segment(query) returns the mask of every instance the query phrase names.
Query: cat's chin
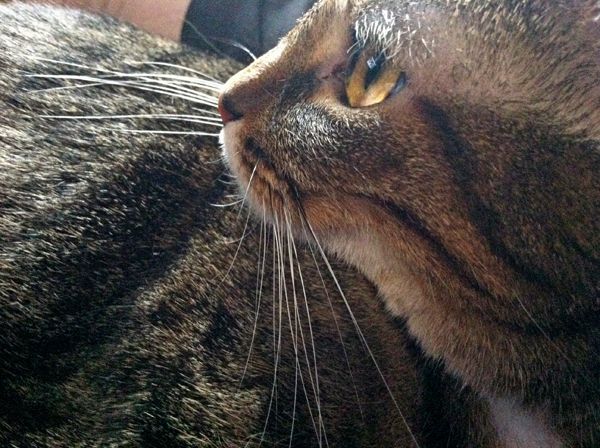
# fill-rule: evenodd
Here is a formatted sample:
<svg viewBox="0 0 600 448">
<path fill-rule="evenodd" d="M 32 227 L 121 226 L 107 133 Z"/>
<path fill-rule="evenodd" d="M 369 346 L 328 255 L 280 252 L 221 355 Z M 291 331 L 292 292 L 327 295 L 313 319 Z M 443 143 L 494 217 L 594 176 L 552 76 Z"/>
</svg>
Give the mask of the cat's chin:
<svg viewBox="0 0 600 448">
<path fill-rule="evenodd" d="M 278 175 L 269 162 L 259 154 L 248 149 L 237 137 L 240 131 L 241 123 L 234 122 L 227 125 L 220 134 L 220 141 L 222 145 L 224 157 L 239 185 L 243 199 L 252 209 L 258 218 L 273 224 L 288 227 L 293 230 L 300 228 L 302 219 L 298 207 L 298 202 L 288 182 Z"/>
</svg>

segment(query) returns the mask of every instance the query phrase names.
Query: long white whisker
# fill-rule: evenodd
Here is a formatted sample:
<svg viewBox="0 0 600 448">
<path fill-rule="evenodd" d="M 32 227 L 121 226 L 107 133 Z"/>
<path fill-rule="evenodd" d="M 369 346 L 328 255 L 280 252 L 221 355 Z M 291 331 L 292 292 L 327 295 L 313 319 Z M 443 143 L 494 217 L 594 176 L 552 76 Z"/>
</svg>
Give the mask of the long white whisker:
<svg viewBox="0 0 600 448">
<path fill-rule="evenodd" d="M 211 206 L 221 208 L 225 208 L 229 207 L 234 206 L 241 203 L 242 202 L 241 198 L 240 200 L 231 203 L 221 204 L 210 204 Z"/>
<path fill-rule="evenodd" d="M 399 405 L 375 357 L 367 342 L 365 337 L 352 310 L 344 292 L 322 247 L 310 223 L 302 211 L 304 228 L 306 231 L 306 225 L 313 240 L 316 244 L 319 252 L 326 265 L 329 272 L 341 296 L 357 332 L 365 347 L 378 373 L 381 378 L 386 389 L 403 423 L 407 429 L 412 440 L 417 448 L 421 447 L 420 446 L 404 414 L 401 410 Z"/>
<path fill-rule="evenodd" d="M 303 388 L 307 402 L 307 406 L 320 447 L 322 446 L 321 427 L 321 420 L 322 422 L 319 403 L 320 403 L 316 385 L 312 373 L 311 363 L 309 358 L 307 346 L 302 325 L 299 325 L 300 339 L 302 346 L 311 388 L 315 401 L 317 407 L 319 424 L 315 420 L 307 390 L 303 380 Z M 300 319 L 299 308 L 296 294 L 294 294 L 294 307 L 297 313 L 299 319 Z M 275 216 L 276 225 L 281 234 L 283 227 L 279 221 L 279 215 Z M 288 232 L 288 238 L 290 236 Z"/>
<path fill-rule="evenodd" d="M 201 90 L 184 87 L 184 84 L 180 82 L 171 82 L 158 79 L 150 79 L 147 77 L 138 77 L 133 80 L 123 82 L 128 82 L 160 88 L 177 93 L 185 94 L 210 101 L 216 101 L 216 94 L 203 92 L 203 90 L 219 93 L 222 90 L 202 85 Z M 119 77 L 117 78 L 109 78 L 112 80 L 119 80 L 125 77 Z"/>
<path fill-rule="evenodd" d="M 65 61 L 58 60 L 36 56 L 32 55 L 30 58 L 38 61 L 67 66 L 77 68 L 104 73 L 116 74 L 120 72 L 118 72 L 100 67 L 96 67 Z"/>
<path fill-rule="evenodd" d="M 335 327 L 340 340 L 340 342 L 353 387 L 361 418 L 364 422 L 364 412 L 361 404 L 357 386 L 352 370 L 342 333 L 337 319 L 332 300 L 329 294 L 326 283 L 315 255 L 312 245 L 309 244 L 308 247 L 315 265 L 325 293 L 328 302 Z"/>
<path fill-rule="evenodd" d="M 265 266 L 267 250 L 266 220 L 262 220 L 259 241 L 259 253 L 257 270 L 256 301 L 256 309 L 251 339 L 247 357 L 240 382 L 240 387 L 244 380 L 249 364 L 252 353 L 259 320 L 262 295 L 264 280 Z"/>
<path fill-rule="evenodd" d="M 231 272 L 233 268 L 238 256 L 243 242 L 247 233 L 248 228 L 251 214 L 251 210 L 249 209 L 242 234 L 230 265 L 226 272 L 217 286 L 217 289 L 223 284 Z"/>
<path fill-rule="evenodd" d="M 275 265 L 277 252 L 274 246 L 273 255 L 273 323 L 272 321 L 273 329 L 273 338 L 274 360 L 275 365 L 274 370 L 273 382 L 271 392 L 268 408 L 264 426 L 258 446 L 260 448 L 264 440 L 270 417 L 276 392 L 279 361 L 281 345 L 282 323 L 282 305 L 280 300 L 279 305 L 279 320 L 278 318 L 279 325 L 278 332 L 276 332 L 276 313 L 275 306 L 276 302 L 275 297 L 276 280 L 275 282 L 276 269 Z M 273 228 L 273 243 L 275 247 L 275 239 L 276 229 Z"/>
<path fill-rule="evenodd" d="M 300 367 L 299 363 L 297 335 L 298 323 L 298 318 L 297 307 L 294 307 L 294 323 L 292 323 L 292 312 L 289 299 L 285 271 L 285 266 L 283 240 L 281 233 L 278 234 L 278 246 L 281 252 L 281 261 L 283 284 L 283 289 L 289 324 L 293 347 L 294 349 L 296 372 L 296 382 L 298 377 L 297 375 Z M 290 448 L 292 444 L 295 425 L 296 404 L 297 390 L 297 381 L 294 393 L 293 409 L 291 430 L 290 433 Z M 290 262 L 290 269 L 289 271 L 291 280 L 292 292 L 295 304 L 296 300 L 295 282 L 293 268 L 293 266 Z M 289 234 L 288 236 L 288 252 L 289 250 Z M 278 226 L 281 232 L 282 228 Z M 297 332 L 293 332 L 295 328 Z"/>
<path fill-rule="evenodd" d="M 203 113 L 207 113 L 213 115 L 214 115 L 220 119 L 220 114 L 217 112 L 212 111 L 210 110 L 193 107 L 192 106 L 192 110 Z"/>
<path fill-rule="evenodd" d="M 305 286 L 299 262 L 297 261 L 298 273 L 304 301 L 305 308 L 307 315 L 309 334 L 311 340 L 314 368 L 315 380 L 317 407 L 319 419 L 319 436 L 320 444 L 324 440 L 326 446 L 329 446 L 322 413 L 322 408 L 320 400 L 320 390 L 319 379 L 315 341 L 312 325 L 311 315 Z M 298 261 L 298 254 L 295 242 L 292 236 L 292 232 L 289 215 L 287 211 L 285 212 L 288 240 L 291 244 L 291 249 L 296 259 Z M 290 263 L 292 263 L 292 252 L 290 252 Z"/>
<path fill-rule="evenodd" d="M 258 165 L 259 161 L 258 163 L 257 161 L 252 171 L 246 188 L 242 199 L 242 204 L 240 207 L 240 212 L 238 213 L 238 217 L 242 209 L 247 198 L 249 190 L 250 190 L 251 184 L 255 175 Z"/>
<path fill-rule="evenodd" d="M 194 31 L 194 33 L 198 36 L 216 52 L 223 56 L 227 56 L 211 43 L 209 38 L 199 31 L 197 27 L 192 23 L 186 19 L 185 23 Z M 220 41 L 228 44 L 232 46 L 240 49 L 246 53 L 251 57 L 253 61 L 258 58 L 245 46 L 241 44 L 234 41 L 228 39 L 224 39 L 212 38 L 212 40 Z"/>
<path fill-rule="evenodd" d="M 206 79 L 191 77 L 180 77 L 185 79 L 196 80 L 202 82 L 210 83 L 215 86 L 220 85 L 224 85 L 222 82 L 211 76 L 188 67 L 163 62 L 153 61 L 126 61 L 125 63 L 129 65 L 148 65 L 174 68 L 204 77 Z M 129 75 L 129 73 L 116 71 L 96 66 L 96 67 L 70 62 L 35 56 L 31 56 L 31 58 L 38 61 L 61 65 L 103 73 L 116 76 L 123 75 Z M 141 73 L 145 76 L 150 76 L 153 74 Z M 178 76 L 164 73 L 165 76 Z M 158 75 L 164 75 L 159 73 Z"/>
<path fill-rule="evenodd" d="M 166 73 L 155 73 L 133 72 L 119 72 L 117 73 L 98 76 L 98 78 L 104 79 L 119 78 L 127 79 L 128 78 L 132 78 L 140 80 L 150 80 L 156 82 L 167 80 L 171 81 L 174 84 L 193 85 L 208 90 L 218 92 L 222 89 L 223 83 L 218 83 L 213 81 L 197 78 Z"/>
<path fill-rule="evenodd" d="M 131 81 L 119 81 L 108 79 L 104 79 L 90 76 L 74 75 L 50 75 L 39 74 L 35 75 L 27 75 L 28 77 L 37 78 L 76 81 L 81 81 L 87 83 L 83 87 L 88 87 L 90 83 L 97 83 L 108 86 L 134 88 L 138 90 L 167 95 L 175 98 L 179 98 L 194 103 L 201 104 L 213 107 L 217 106 L 217 98 L 207 95 L 204 96 L 183 94 L 176 89 L 171 89 L 162 87 L 158 88 L 153 85 L 138 83 Z M 36 90 L 30 90 L 29 93 L 39 93 L 47 91 L 49 89 L 40 89 Z"/>
<path fill-rule="evenodd" d="M 28 93 L 42 93 L 60 91 L 72 90 L 79 89 L 84 90 L 82 89 L 102 86 L 105 82 L 93 82 L 95 83 L 80 84 L 76 85 L 60 86 L 51 87 L 42 89 L 37 89 L 29 90 Z"/>
<path fill-rule="evenodd" d="M 128 133 L 135 134 L 147 134 L 170 135 L 200 136 L 218 137 L 220 135 L 217 133 L 213 133 L 193 131 L 173 131 L 151 130 L 138 130 L 134 129 L 112 128 L 105 127 L 103 128 L 99 128 L 107 131 Z"/>
<path fill-rule="evenodd" d="M 127 84 L 131 86 L 158 86 L 172 93 L 188 93 L 190 96 L 209 101 L 216 101 L 215 96 L 204 93 L 195 89 L 191 89 L 184 87 L 180 83 L 163 81 L 163 79 L 174 79 L 180 81 L 184 79 L 186 83 L 191 83 L 202 89 L 218 93 L 221 91 L 221 85 L 217 86 L 209 82 L 203 80 L 167 74 L 127 73 L 122 73 L 110 71 L 105 71 L 107 75 L 94 76 L 88 75 L 66 74 L 26 74 L 24 77 L 46 79 L 53 79 L 74 80 L 92 82 L 98 84 L 118 85 Z M 172 88 L 167 90 L 164 86 Z M 41 89 L 40 91 L 44 91 L 49 89 Z"/>
<path fill-rule="evenodd" d="M 215 82 L 215 83 L 219 83 L 223 85 L 223 83 L 215 78 L 202 72 L 196 70 L 191 68 L 175 64 L 153 61 L 127 61 L 128 64 L 133 65 L 146 65 L 161 66 L 171 68 L 180 69 L 180 70 L 196 74 L 197 75 L 202 76 Z"/>
<path fill-rule="evenodd" d="M 187 118 L 196 116 L 191 115 L 161 114 L 133 114 L 131 115 L 37 115 L 41 118 L 46 118 L 66 120 L 110 120 L 133 119 L 154 119 L 185 122 L 222 127 L 220 120 L 211 117 L 203 118 Z"/>
</svg>

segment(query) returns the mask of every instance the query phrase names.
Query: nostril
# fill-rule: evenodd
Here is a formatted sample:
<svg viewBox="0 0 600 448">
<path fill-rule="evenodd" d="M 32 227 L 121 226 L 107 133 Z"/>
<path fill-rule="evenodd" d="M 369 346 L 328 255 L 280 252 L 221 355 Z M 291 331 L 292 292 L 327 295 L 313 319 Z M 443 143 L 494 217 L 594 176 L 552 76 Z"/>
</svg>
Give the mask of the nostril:
<svg viewBox="0 0 600 448">
<path fill-rule="evenodd" d="M 218 111 L 220 114 L 224 125 L 225 124 L 242 118 L 243 115 L 240 113 L 238 113 L 232 105 L 231 99 L 222 93 L 219 98 L 218 105 Z"/>
</svg>

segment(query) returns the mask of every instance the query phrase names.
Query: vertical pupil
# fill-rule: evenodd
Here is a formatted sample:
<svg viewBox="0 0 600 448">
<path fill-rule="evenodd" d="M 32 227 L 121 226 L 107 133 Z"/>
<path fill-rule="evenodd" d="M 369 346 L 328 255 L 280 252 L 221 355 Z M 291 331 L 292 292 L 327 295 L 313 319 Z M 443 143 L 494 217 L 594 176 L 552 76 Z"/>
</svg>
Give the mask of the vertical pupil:
<svg viewBox="0 0 600 448">
<path fill-rule="evenodd" d="M 372 57 L 368 58 L 366 62 L 368 69 L 365 79 L 364 88 L 367 89 L 373 81 L 375 81 L 379 74 L 385 61 L 385 57 L 383 53 L 379 53 L 376 57 Z"/>
</svg>

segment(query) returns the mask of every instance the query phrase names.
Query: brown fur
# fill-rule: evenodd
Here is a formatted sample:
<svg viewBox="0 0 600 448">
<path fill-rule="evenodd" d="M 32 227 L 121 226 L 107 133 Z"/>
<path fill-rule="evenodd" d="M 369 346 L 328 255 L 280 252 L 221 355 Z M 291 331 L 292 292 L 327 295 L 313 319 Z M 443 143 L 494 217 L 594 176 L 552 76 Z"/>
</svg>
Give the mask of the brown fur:
<svg viewBox="0 0 600 448">
<path fill-rule="evenodd" d="M 469 2 L 468 1 L 321 1 L 276 49 L 229 81 L 220 101 L 238 117 L 224 129 L 230 164 L 244 184 L 258 163 L 250 200 L 261 216 L 265 209 L 270 219 L 290 214 L 298 237 L 305 238 L 308 225 L 323 245 L 363 271 L 379 288 L 390 310 L 406 318 L 409 329 L 429 355 L 444 361 L 447 369 L 491 403 L 507 397 L 533 416 L 565 446 L 594 447 L 600 439 L 600 329 L 600 227 L 597 218 L 600 207 L 600 78 L 597 3 L 589 0 L 548 2 L 539 0 Z M 359 51 L 391 51 L 388 62 L 408 74 L 409 87 L 372 108 L 352 109 L 345 103 L 343 72 L 354 32 L 359 39 Z M 387 35 L 374 25 L 382 23 L 383 10 L 391 11 L 397 19 Z"/>
<path fill-rule="evenodd" d="M 284 275 L 286 290 L 279 288 L 272 234 L 261 247 L 260 227 L 251 222 L 241 244 L 247 213 L 235 208 L 213 206 L 232 202 L 237 189 L 226 184 L 216 137 L 127 134 L 130 128 L 183 132 L 215 130 L 202 125 L 154 120 L 64 120 L 48 115 L 205 114 L 193 103 L 147 91 L 101 86 L 72 89 L 77 82 L 63 80 L 60 75 L 99 76 L 98 68 L 137 73 L 141 68 L 127 61 L 152 61 L 180 65 L 223 80 L 237 68 L 231 61 L 182 48 L 108 19 L 59 9 L 18 5 L 0 6 L 0 352 L 0 447 L 249 447 L 264 446 L 318 447 L 311 416 L 317 419 L 317 400 L 311 386 L 317 360 L 322 421 L 330 446 L 358 447 L 411 446 L 411 435 L 365 351 L 334 284 L 320 262 L 321 276 L 309 251 L 299 248 L 298 255 L 308 299 L 306 304 L 299 283 L 294 295 L 289 274 Z M 338 278 L 408 424 L 421 442 L 433 431 L 447 433 L 447 425 L 420 419 L 434 400 L 427 398 L 416 353 L 400 324 L 382 313 L 373 286 L 347 267 L 335 265 Z M 266 257 L 261 309 L 256 308 L 258 265 Z M 189 76 L 188 70 L 163 66 L 144 67 L 144 72 Z M 274 350 L 281 335 L 281 349 L 276 383 Z M 292 344 L 301 327 L 307 344 Z M 427 388 L 434 395 L 438 374 Z M 29 75 L 55 75 L 58 79 L 34 78 Z M 307 307 L 312 315 L 309 329 Z"/>
</svg>

